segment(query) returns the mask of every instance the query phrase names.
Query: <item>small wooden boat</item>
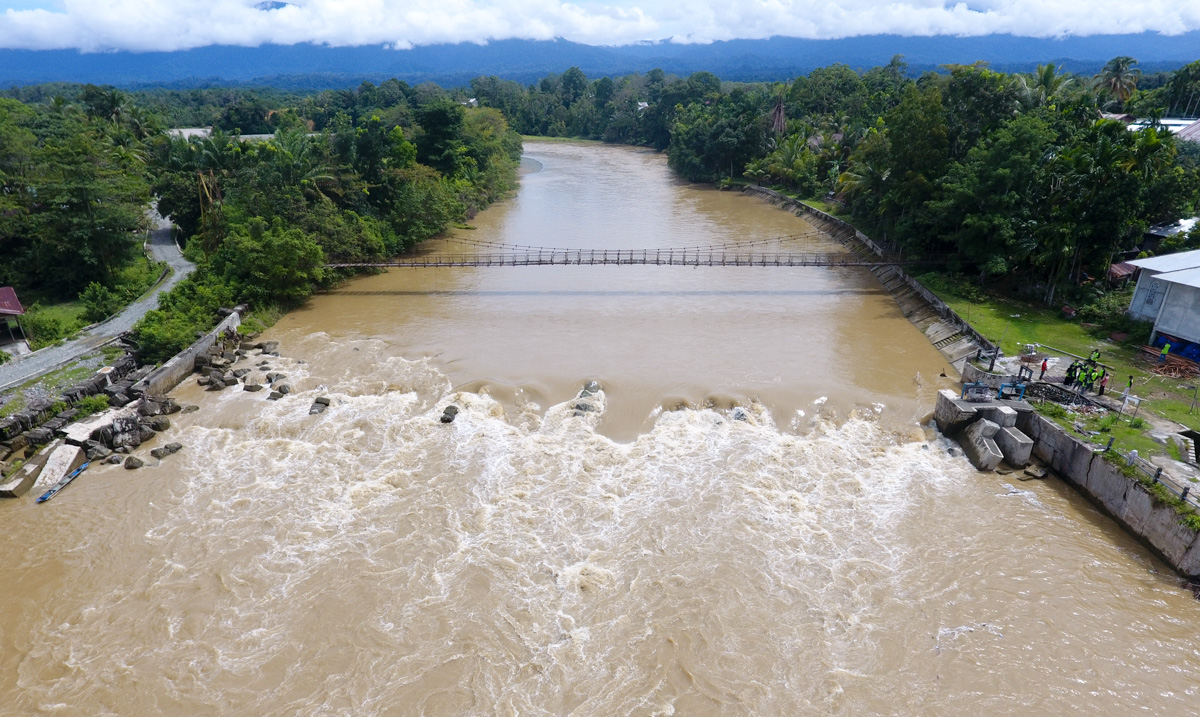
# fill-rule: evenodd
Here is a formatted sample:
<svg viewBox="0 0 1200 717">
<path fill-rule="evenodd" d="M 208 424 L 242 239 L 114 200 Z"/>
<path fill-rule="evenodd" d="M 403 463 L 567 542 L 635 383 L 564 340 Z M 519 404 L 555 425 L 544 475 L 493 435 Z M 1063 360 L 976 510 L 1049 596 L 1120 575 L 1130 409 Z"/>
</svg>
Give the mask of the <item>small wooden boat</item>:
<svg viewBox="0 0 1200 717">
<path fill-rule="evenodd" d="M 47 501 L 53 497 L 82 473 L 90 464 L 86 462 L 66 476 L 36 500 L 37 503 L 42 503 Z"/>
</svg>

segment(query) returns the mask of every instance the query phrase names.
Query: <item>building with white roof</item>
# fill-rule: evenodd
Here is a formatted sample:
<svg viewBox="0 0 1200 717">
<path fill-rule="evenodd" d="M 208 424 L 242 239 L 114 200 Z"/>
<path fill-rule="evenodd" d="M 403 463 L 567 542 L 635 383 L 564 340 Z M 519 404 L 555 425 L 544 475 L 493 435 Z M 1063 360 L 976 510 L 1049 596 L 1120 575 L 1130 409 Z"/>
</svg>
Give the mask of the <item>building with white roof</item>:
<svg viewBox="0 0 1200 717">
<path fill-rule="evenodd" d="M 1128 312 L 1136 318 L 1155 322 L 1152 340 L 1162 333 L 1183 342 L 1200 344 L 1200 249 L 1127 262 L 1141 270 Z M 1182 345 L 1176 344 L 1175 348 L 1182 349 Z"/>
</svg>

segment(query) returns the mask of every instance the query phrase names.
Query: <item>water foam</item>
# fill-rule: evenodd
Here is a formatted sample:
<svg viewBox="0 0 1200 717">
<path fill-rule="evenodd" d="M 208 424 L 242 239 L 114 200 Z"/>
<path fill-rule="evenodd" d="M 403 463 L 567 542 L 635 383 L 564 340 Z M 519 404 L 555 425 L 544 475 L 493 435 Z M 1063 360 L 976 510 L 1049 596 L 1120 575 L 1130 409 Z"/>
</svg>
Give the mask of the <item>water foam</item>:
<svg viewBox="0 0 1200 717">
<path fill-rule="evenodd" d="M 136 676 L 156 708 L 205 705 L 267 713 L 292 710 L 373 713 L 399 707 L 466 712 L 510 709 L 525 714 L 663 712 L 690 696 L 763 714 L 836 701 L 842 680 L 878 660 L 877 623 L 910 559 L 892 530 L 911 508 L 911 492 L 938 488 L 930 453 L 915 443 L 899 444 L 865 412 L 839 424 L 817 420 L 806 437 L 781 433 L 762 404 L 742 406 L 738 418 L 715 409 L 663 411 L 647 434 L 626 445 L 595 433 L 606 406 L 604 392 L 549 407 L 541 418 L 532 405 L 510 420 L 499 403 L 485 395 L 455 391 L 429 364 L 370 355 L 379 348 L 364 341 L 361 369 L 322 383 L 296 362 L 276 361 L 298 392 L 281 401 L 242 406 L 250 394 L 216 393 L 212 403 L 241 418 L 184 429 L 186 471 L 167 518 L 144 535 L 154 554 L 137 585 L 116 587 L 75 623 L 51 628 L 53 649 L 39 657 L 71 664 L 77 677 L 47 683 L 43 675 L 23 675 L 26 685 L 49 685 L 43 702 L 115 693 Z M 325 414 L 310 417 L 308 405 L 317 394 L 332 399 Z M 452 403 L 461 409 L 452 425 L 438 422 L 442 409 Z"/>
</svg>

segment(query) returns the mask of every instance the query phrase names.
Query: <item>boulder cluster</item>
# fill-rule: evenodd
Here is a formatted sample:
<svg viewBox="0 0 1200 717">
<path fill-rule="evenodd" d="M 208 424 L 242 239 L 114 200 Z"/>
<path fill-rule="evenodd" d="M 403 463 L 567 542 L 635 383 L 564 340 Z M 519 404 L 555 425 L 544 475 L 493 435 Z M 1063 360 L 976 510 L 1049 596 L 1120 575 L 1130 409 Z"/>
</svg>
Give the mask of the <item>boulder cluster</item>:
<svg viewBox="0 0 1200 717">
<path fill-rule="evenodd" d="M 245 392 L 259 392 L 269 389 L 267 400 L 278 400 L 292 393 L 293 389 L 287 381 L 287 376 L 272 369 L 270 358 L 279 356 L 278 341 L 255 342 L 256 334 L 241 336 L 230 330 L 205 352 L 196 357 L 194 370 L 199 376 L 197 383 L 211 391 L 221 391 L 240 384 Z M 238 363 L 256 356 L 261 359 L 252 367 L 235 367 Z"/>
<path fill-rule="evenodd" d="M 134 355 L 125 354 L 110 367 L 102 369 L 86 380 L 63 391 L 60 397 L 31 400 L 22 411 L 0 420 L 0 462 L 7 460 L 12 454 L 41 446 L 50 442 L 57 432 L 77 418 L 80 412 L 75 407 L 82 399 L 96 395 L 105 395 L 110 406 L 124 406 L 139 397 L 134 389 L 134 385 L 152 371 L 153 367 L 138 368 Z"/>
</svg>

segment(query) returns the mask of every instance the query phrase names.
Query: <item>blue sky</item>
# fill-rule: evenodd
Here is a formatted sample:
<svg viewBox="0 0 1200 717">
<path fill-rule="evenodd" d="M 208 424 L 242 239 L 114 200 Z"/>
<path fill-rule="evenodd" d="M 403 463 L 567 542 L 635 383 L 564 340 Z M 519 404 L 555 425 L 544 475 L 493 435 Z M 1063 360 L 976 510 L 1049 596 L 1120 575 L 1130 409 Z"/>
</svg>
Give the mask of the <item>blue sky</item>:
<svg viewBox="0 0 1200 717">
<path fill-rule="evenodd" d="M 310 42 L 333 45 L 388 45 L 398 49 L 444 42 L 563 38 L 589 44 L 612 45 L 651 40 L 697 43 L 740 38 L 754 39 L 780 35 L 817 39 L 877 34 L 969 36 L 1002 33 L 1037 37 L 1148 32 L 1174 34 L 1200 29 L 1200 0 L 823 0 L 479 0 L 289 0 L 287 8 L 259 10 L 259 0 L 0 0 L 0 47 L 30 49 L 137 50 L 175 50 L 215 44 L 254 45 Z"/>
</svg>

